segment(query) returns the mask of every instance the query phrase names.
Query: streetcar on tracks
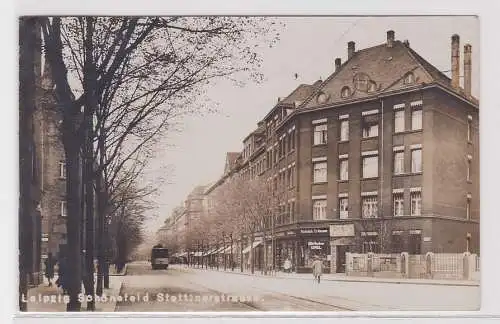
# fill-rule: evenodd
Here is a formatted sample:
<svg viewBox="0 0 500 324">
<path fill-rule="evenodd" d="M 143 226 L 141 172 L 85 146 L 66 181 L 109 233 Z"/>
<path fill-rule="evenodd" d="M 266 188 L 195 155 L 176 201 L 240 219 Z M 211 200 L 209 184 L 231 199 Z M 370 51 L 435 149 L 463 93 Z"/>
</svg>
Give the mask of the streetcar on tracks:
<svg viewBox="0 0 500 324">
<path fill-rule="evenodd" d="M 165 248 L 160 244 L 153 246 L 151 253 L 151 266 L 153 270 L 160 269 L 167 269 L 169 265 L 169 252 L 167 248 Z"/>
</svg>

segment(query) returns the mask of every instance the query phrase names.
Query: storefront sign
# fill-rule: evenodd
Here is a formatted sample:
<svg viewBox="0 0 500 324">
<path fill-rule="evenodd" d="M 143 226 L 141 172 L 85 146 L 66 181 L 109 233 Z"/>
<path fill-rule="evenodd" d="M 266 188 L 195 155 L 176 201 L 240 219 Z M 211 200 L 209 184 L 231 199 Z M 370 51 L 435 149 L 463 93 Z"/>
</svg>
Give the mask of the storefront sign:
<svg viewBox="0 0 500 324">
<path fill-rule="evenodd" d="M 286 231 L 286 236 L 293 236 L 297 233 L 295 231 Z"/>
<path fill-rule="evenodd" d="M 330 236 L 333 237 L 350 237 L 355 235 L 354 226 L 354 224 L 344 224 L 340 225 L 330 225 Z"/>
<path fill-rule="evenodd" d="M 324 245 L 325 245 L 325 242 L 311 241 L 310 241 L 307 243 L 309 248 L 312 250 L 322 250 Z"/>
<path fill-rule="evenodd" d="M 304 229 L 300 229 L 300 234 L 310 234 L 319 235 L 324 234 L 328 235 L 329 231 L 329 229 L 327 228 L 302 228 Z"/>
<path fill-rule="evenodd" d="M 425 242 L 431 242 L 431 237 L 424 237 L 423 240 Z"/>
</svg>

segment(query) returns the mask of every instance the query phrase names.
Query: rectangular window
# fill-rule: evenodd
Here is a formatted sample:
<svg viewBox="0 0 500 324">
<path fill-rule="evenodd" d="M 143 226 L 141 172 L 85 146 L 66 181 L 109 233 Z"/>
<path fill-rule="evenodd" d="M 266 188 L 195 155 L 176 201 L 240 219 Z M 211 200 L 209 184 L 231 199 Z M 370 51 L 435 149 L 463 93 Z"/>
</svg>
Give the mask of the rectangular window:
<svg viewBox="0 0 500 324">
<path fill-rule="evenodd" d="M 347 120 L 342 120 L 340 123 L 340 141 L 348 141 L 349 139 L 349 121 Z"/>
<path fill-rule="evenodd" d="M 327 142 L 327 124 L 320 124 L 322 125 L 318 125 L 314 126 L 314 145 L 319 145 L 326 144 Z"/>
<path fill-rule="evenodd" d="M 379 123 L 377 115 L 369 115 L 367 116 L 363 116 L 362 129 L 362 137 L 364 138 L 368 138 L 378 136 L 379 125 L 377 124 Z"/>
<path fill-rule="evenodd" d="M 325 220 L 326 218 L 326 214 L 327 200 L 314 200 L 313 203 L 313 220 Z"/>
<path fill-rule="evenodd" d="M 294 150 L 295 148 L 295 130 L 293 130 L 290 135 L 291 141 L 291 150 Z"/>
<path fill-rule="evenodd" d="M 313 177 L 313 181 L 314 183 L 318 183 L 327 182 L 327 162 L 315 162 L 317 163 L 313 163 L 314 172 Z"/>
<path fill-rule="evenodd" d="M 393 214 L 395 217 L 399 216 L 403 216 L 404 212 L 404 194 L 402 193 L 397 193 L 393 194 L 393 205 L 394 211 L 393 209 Z"/>
<path fill-rule="evenodd" d="M 290 212 L 290 217 L 292 223 L 295 219 L 294 220 L 295 210 L 295 203 L 293 200 L 291 203 Z"/>
<path fill-rule="evenodd" d="M 405 111 L 403 110 L 397 110 L 395 111 L 394 112 L 394 129 L 395 133 L 402 132 L 406 131 L 405 130 Z"/>
<path fill-rule="evenodd" d="M 422 150 L 420 149 L 413 149 L 411 152 L 411 168 L 412 173 L 418 173 L 422 172 L 422 154 L 421 156 Z"/>
<path fill-rule="evenodd" d="M 374 156 L 367 156 L 363 157 L 362 164 L 362 168 L 363 178 L 368 178 L 377 177 L 378 175 L 378 156 L 376 155 Z"/>
<path fill-rule="evenodd" d="M 404 151 L 398 151 L 394 152 L 394 174 L 403 174 L 404 172 Z"/>
<path fill-rule="evenodd" d="M 378 236 L 376 235 L 371 235 L 369 236 L 365 236 L 363 242 L 363 246 L 362 253 L 379 253 L 380 249 L 380 246 L 378 242 Z"/>
<path fill-rule="evenodd" d="M 403 247 L 404 242 L 401 234 L 393 234 L 391 238 L 392 238 L 391 247 L 392 253 L 399 253 L 403 252 Z"/>
<path fill-rule="evenodd" d="M 412 130 L 418 130 L 422 129 L 422 109 L 413 109 L 412 111 L 412 115 L 411 119 L 412 123 Z"/>
<path fill-rule="evenodd" d="M 469 115 L 468 117 L 467 124 L 467 140 L 469 143 L 472 142 L 472 116 Z"/>
<path fill-rule="evenodd" d="M 66 179 L 66 165 L 64 161 L 62 161 L 59 163 L 60 171 L 60 179 Z"/>
<path fill-rule="evenodd" d="M 347 219 L 348 217 L 348 198 L 346 197 L 342 197 L 344 198 L 339 198 L 339 209 L 340 213 L 339 215 L 340 219 Z"/>
<path fill-rule="evenodd" d="M 377 218 L 378 212 L 378 205 L 377 196 L 366 196 L 362 198 L 362 202 L 363 218 Z"/>
<path fill-rule="evenodd" d="M 62 217 L 63 215 L 63 217 L 67 216 L 67 205 L 66 201 L 60 201 L 60 212 Z"/>
<path fill-rule="evenodd" d="M 293 187 L 295 186 L 295 165 L 292 165 L 291 169 L 290 178 L 291 176 L 290 181 L 290 186 Z"/>
<path fill-rule="evenodd" d="M 471 198 L 467 198 L 466 203 L 466 219 L 469 220 L 471 219 Z"/>
<path fill-rule="evenodd" d="M 348 180 L 348 159 L 341 159 L 340 161 L 339 176 L 340 180 L 344 181 Z"/>
<path fill-rule="evenodd" d="M 421 214 L 421 192 L 412 192 L 410 196 L 411 198 L 411 215 L 414 216 L 420 216 Z"/>
<path fill-rule="evenodd" d="M 471 180 L 471 159 L 469 158 L 468 157 L 467 164 L 466 178 L 469 183 Z"/>
</svg>

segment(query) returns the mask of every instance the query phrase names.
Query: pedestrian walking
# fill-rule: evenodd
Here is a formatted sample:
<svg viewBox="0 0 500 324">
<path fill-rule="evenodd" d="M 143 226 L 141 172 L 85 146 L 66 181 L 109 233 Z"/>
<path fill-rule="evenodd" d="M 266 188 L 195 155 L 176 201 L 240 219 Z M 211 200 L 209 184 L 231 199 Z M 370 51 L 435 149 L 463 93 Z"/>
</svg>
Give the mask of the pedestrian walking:
<svg viewBox="0 0 500 324">
<path fill-rule="evenodd" d="M 49 252 L 47 257 L 44 262 L 45 266 L 45 275 L 48 281 L 48 287 L 51 287 L 52 285 L 52 280 L 54 277 L 54 273 L 55 261 L 53 257 L 51 252 Z"/>
<path fill-rule="evenodd" d="M 291 272 L 292 264 L 290 259 L 288 258 L 286 258 L 285 262 L 284 260 L 284 264 L 283 266 L 284 270 L 286 273 L 290 273 Z"/>
<path fill-rule="evenodd" d="M 318 284 L 320 283 L 320 279 L 322 274 L 323 269 L 323 265 L 321 260 L 320 260 L 318 256 L 315 256 L 314 259 L 315 259 L 312 264 L 312 268 L 314 280 L 318 282 Z"/>
</svg>

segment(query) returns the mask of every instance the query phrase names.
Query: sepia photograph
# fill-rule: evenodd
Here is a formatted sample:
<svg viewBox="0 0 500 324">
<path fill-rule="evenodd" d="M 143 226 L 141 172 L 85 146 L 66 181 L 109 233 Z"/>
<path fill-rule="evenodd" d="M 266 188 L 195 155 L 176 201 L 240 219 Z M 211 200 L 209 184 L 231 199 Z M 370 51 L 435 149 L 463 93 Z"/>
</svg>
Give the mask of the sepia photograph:
<svg viewBox="0 0 500 324">
<path fill-rule="evenodd" d="M 479 21 L 477 16 L 22 16 L 18 18 L 19 110 L 18 312 L 72 312 L 272 312 L 475 311 L 481 308 L 479 77 L 480 62 Z"/>
</svg>

